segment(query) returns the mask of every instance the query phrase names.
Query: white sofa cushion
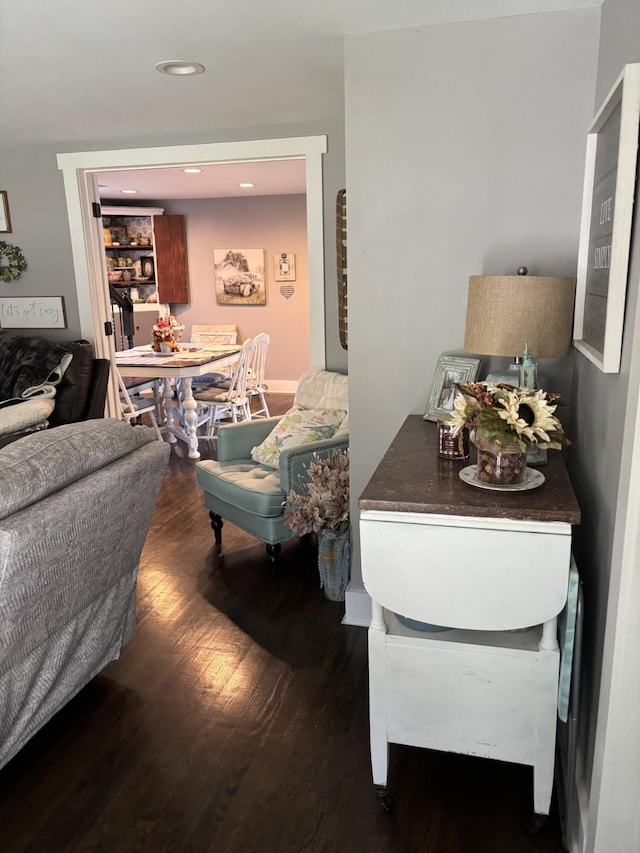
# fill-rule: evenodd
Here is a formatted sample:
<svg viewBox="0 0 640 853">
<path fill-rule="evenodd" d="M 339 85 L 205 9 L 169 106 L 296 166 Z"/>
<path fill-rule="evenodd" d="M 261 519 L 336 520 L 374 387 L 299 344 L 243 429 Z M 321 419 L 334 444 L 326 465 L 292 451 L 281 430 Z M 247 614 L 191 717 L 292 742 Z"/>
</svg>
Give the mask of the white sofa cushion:
<svg viewBox="0 0 640 853">
<path fill-rule="evenodd" d="M 307 372 L 300 379 L 294 400 L 294 404 L 306 409 L 335 409 L 349 412 L 348 393 L 348 376 L 330 371 L 313 369 Z"/>
</svg>

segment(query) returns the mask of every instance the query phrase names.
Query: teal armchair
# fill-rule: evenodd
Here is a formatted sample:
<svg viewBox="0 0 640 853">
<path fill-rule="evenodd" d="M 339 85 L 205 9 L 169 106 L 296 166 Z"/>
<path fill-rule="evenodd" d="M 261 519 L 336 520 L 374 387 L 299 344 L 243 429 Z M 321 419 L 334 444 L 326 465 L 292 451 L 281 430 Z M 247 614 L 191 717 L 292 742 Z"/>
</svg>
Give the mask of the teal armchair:
<svg viewBox="0 0 640 853">
<path fill-rule="evenodd" d="M 221 545 L 223 518 L 265 542 L 269 561 L 273 564 L 278 560 L 282 542 L 296 536 L 284 522 L 283 516 L 286 497 L 291 488 L 298 492 L 307 480 L 307 468 L 314 455 L 327 456 L 336 448 L 347 449 L 349 444 L 348 421 L 348 376 L 328 371 L 311 370 L 300 379 L 293 405 L 308 410 L 339 410 L 347 413 L 337 432 L 331 437 L 281 449 L 277 468 L 254 461 L 251 450 L 264 441 L 282 418 L 274 417 L 222 426 L 218 432 L 218 460 L 201 460 L 196 465 L 196 479 L 204 493 L 204 502 L 209 511 L 216 544 Z"/>
</svg>

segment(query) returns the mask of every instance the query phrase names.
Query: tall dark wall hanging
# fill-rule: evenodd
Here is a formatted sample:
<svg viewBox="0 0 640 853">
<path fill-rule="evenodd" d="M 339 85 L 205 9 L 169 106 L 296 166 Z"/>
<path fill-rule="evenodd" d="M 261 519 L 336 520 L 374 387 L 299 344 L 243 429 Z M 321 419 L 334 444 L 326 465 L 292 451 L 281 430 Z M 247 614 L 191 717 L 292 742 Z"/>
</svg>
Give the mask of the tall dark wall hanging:
<svg viewBox="0 0 640 853">
<path fill-rule="evenodd" d="M 347 299 L 347 212 L 346 189 L 338 190 L 336 205 L 336 244 L 337 266 L 338 308 L 339 337 L 342 348 L 348 351 L 348 322 Z"/>
</svg>

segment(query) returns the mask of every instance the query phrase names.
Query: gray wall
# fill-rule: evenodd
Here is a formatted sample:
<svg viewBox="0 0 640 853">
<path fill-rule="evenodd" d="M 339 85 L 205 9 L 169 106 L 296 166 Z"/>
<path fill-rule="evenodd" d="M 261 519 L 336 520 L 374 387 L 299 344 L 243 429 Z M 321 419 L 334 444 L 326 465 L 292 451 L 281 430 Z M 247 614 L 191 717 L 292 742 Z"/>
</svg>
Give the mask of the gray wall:
<svg viewBox="0 0 640 853">
<path fill-rule="evenodd" d="M 581 722 L 579 737 L 581 782 L 589 802 L 589 823 L 586 834 L 587 849 L 612 853 L 640 849 L 640 817 L 637 806 L 640 795 L 640 735 L 637 724 L 637 704 L 627 694 L 621 701 L 622 680 L 638 694 L 640 661 L 637 627 L 634 641 L 626 631 L 625 618 L 633 627 L 638 625 L 638 611 L 628 612 L 631 589 L 616 555 L 628 489 L 624 486 L 628 472 L 622 463 L 624 440 L 629 441 L 629 424 L 625 435 L 625 414 L 633 418 L 633 411 L 626 411 L 639 392 L 632 365 L 638 358 L 637 322 L 640 270 L 640 219 L 636 216 L 632 242 L 626 301 L 621 370 L 618 374 L 603 374 L 576 350 L 574 356 L 573 415 L 571 429 L 576 443 L 570 458 L 570 471 L 584 520 L 575 534 L 576 555 L 584 587 L 585 603 L 585 642 L 582 673 Z M 597 81 L 593 113 L 598 109 L 626 63 L 640 62 L 640 4 L 635 0 L 606 0 L 603 6 Z M 614 661 L 626 653 L 624 672 L 617 677 Z"/>
<path fill-rule="evenodd" d="M 7 242 L 20 246 L 28 261 L 28 267 L 19 281 L 3 286 L 4 295 L 64 295 L 69 327 L 63 332 L 52 332 L 51 337 L 63 338 L 78 336 L 80 327 L 77 306 L 66 203 L 62 177 L 57 167 L 56 154 L 67 152 L 167 146 L 174 145 L 318 135 L 328 136 L 328 151 L 323 160 L 323 185 L 325 196 L 325 267 L 326 289 L 325 304 L 327 367 L 346 372 L 347 355 L 340 345 L 338 336 L 335 237 L 335 199 L 337 191 L 345 186 L 344 165 L 344 132 L 342 114 L 324 120 L 283 126 L 253 127 L 219 132 L 212 128 L 210 135 L 180 135 L 173 131 L 171 117 L 167 116 L 166 135 L 130 137 L 103 141 L 87 138 L 86 142 L 73 144 L 62 141 L 56 145 L 3 148 L 0 140 L 0 186 L 8 191 L 13 233 L 6 236 Z M 342 109 L 342 104 L 336 104 L 336 109 Z"/>
<path fill-rule="evenodd" d="M 575 275 L 583 178 L 585 133 L 592 117 L 600 10 L 591 9 L 450 25 L 348 38 L 345 52 L 349 270 L 349 364 L 352 443 L 351 484 L 355 520 L 357 497 L 407 414 L 423 413 L 439 354 L 462 350 L 468 280 L 470 274 L 513 274 L 522 263 L 534 274 Z M 352 584 L 361 583 L 356 541 Z"/>
</svg>

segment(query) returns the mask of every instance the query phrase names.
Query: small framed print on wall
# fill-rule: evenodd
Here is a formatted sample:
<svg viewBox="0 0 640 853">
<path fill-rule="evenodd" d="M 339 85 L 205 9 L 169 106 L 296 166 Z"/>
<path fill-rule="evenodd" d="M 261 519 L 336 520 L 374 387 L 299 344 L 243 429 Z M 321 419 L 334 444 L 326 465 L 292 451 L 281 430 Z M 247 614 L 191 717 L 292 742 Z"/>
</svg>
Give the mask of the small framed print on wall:
<svg viewBox="0 0 640 853">
<path fill-rule="evenodd" d="M 627 64 L 595 117 L 588 134 L 578 263 L 574 337 L 574 346 L 604 373 L 618 373 L 620 366 L 634 197 L 640 115 L 640 63 Z"/>
<path fill-rule="evenodd" d="M 0 190 L 0 233 L 12 233 L 7 191 Z"/>
<path fill-rule="evenodd" d="M 278 253 L 274 255 L 274 275 L 275 281 L 296 281 L 295 254 L 291 253 Z"/>
</svg>

